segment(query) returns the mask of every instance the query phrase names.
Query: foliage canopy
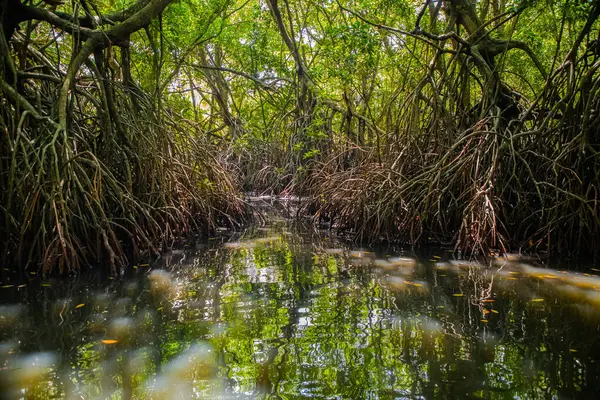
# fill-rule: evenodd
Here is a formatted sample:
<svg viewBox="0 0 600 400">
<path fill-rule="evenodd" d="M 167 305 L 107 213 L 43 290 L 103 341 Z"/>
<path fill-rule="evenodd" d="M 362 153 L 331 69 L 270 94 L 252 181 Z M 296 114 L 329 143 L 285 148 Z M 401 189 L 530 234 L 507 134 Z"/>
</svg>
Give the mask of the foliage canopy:
<svg viewBox="0 0 600 400">
<path fill-rule="evenodd" d="M 218 215 L 232 222 L 241 212 L 237 189 L 307 195 L 306 211 L 331 219 L 337 227 L 356 230 L 360 238 L 453 241 L 468 250 L 517 247 L 566 250 L 598 248 L 600 238 L 598 206 L 600 133 L 600 47 L 598 2 L 582 0 L 537 1 L 479 0 L 256 0 L 154 0 L 43 2 L 1 0 L 0 7 L 2 30 L 0 181 L 3 189 L 0 205 L 0 231 L 5 239 L 7 259 L 73 268 L 82 256 L 92 259 L 106 257 L 112 265 L 124 264 L 125 247 L 149 249 L 191 230 L 189 221 L 198 215 L 205 228 L 216 225 Z"/>
</svg>

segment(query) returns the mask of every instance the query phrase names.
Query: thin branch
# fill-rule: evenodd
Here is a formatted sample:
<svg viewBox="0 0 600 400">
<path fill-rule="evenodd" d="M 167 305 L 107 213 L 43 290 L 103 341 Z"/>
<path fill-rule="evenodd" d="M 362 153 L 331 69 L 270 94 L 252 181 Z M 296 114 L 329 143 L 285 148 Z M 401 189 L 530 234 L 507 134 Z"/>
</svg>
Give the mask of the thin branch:
<svg viewBox="0 0 600 400">
<path fill-rule="evenodd" d="M 220 67 L 203 65 L 193 64 L 189 64 L 191 67 L 202 70 L 214 70 L 226 72 L 241 76 L 254 82 L 265 89 L 270 90 L 274 90 L 274 88 L 269 84 L 251 75 L 241 71 L 239 71 L 224 67 Z M 280 79 L 279 77 L 275 79 Z M 273 79 L 275 78 L 270 78 Z"/>
<path fill-rule="evenodd" d="M 32 117 L 38 120 L 43 120 L 49 123 L 53 128 L 57 128 L 59 126 L 55 122 L 48 117 L 41 115 L 31 103 L 21 95 L 3 79 L 0 77 L 0 91 L 2 92 L 11 100 L 25 111 L 30 113 Z"/>
<path fill-rule="evenodd" d="M 108 30 L 101 32 L 94 32 L 93 37 L 86 42 L 77 55 L 73 58 L 62 86 L 59 102 L 59 119 L 61 127 L 66 130 L 67 120 L 67 109 L 68 95 L 73 81 L 77 72 L 81 66 L 93 52 L 104 48 L 111 44 L 119 44 L 131 36 L 130 35 L 146 26 L 170 4 L 175 0 L 152 0 L 148 4 L 126 20 Z"/>
<path fill-rule="evenodd" d="M 411 32 L 380 24 L 372 21 L 362 16 L 356 12 L 341 5 L 338 0 L 336 0 L 340 8 L 358 18 L 362 21 L 374 27 L 396 33 L 414 38 L 422 41 L 442 52 L 455 54 L 457 51 L 443 48 L 430 40 L 443 41 L 453 39 L 465 46 L 467 48 L 471 47 L 471 44 L 463 39 L 454 32 L 449 32 L 442 35 L 434 35 L 422 30 Z"/>
<path fill-rule="evenodd" d="M 431 1 L 432 0 L 426 0 L 424 4 L 420 10 L 419 11 L 415 24 L 415 31 L 421 31 L 420 24 L 421 20 L 425 13 Z"/>
<path fill-rule="evenodd" d="M 525 52 L 533 62 L 545 80 L 547 77 L 547 73 L 544 67 L 535 54 L 527 44 L 523 42 L 515 40 L 494 40 L 487 44 L 485 49 L 490 56 L 495 56 L 506 51 L 514 49 L 519 49 Z"/>
</svg>

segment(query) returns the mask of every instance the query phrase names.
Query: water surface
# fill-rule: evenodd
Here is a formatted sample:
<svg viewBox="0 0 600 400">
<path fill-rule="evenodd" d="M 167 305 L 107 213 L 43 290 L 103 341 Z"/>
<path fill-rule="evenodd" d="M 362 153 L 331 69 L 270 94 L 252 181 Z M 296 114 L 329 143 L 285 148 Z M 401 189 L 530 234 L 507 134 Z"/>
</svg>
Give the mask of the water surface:
<svg viewBox="0 0 600 400">
<path fill-rule="evenodd" d="M 492 399 L 595 398 L 600 391 L 600 283 L 595 266 L 559 264 L 556 269 L 540 268 L 534 261 L 500 260 L 485 265 L 457 259 L 457 255 L 442 249 L 418 255 L 389 249 L 363 249 L 348 247 L 324 233 L 313 232 L 275 214 L 264 225 L 191 246 L 129 269 L 124 276 L 113 278 L 87 274 L 74 279 L 41 281 L 34 273 L 29 281 L 16 281 L 5 271 L 2 283 L 0 313 L 0 385 L 3 398 L 137 399 L 238 398 L 321 398 L 325 399 L 480 398 Z"/>
</svg>

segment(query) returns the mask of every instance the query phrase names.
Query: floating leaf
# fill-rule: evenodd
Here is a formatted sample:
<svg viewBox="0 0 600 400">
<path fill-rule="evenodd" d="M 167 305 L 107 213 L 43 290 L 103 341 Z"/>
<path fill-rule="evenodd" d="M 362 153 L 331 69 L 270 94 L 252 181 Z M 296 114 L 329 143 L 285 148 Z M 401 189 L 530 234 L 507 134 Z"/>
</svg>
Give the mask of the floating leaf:
<svg viewBox="0 0 600 400">
<path fill-rule="evenodd" d="M 462 293 L 456 293 L 452 295 L 455 297 L 462 297 L 465 295 Z"/>
<path fill-rule="evenodd" d="M 81 303 L 81 304 L 76 305 L 75 309 L 81 308 L 81 307 L 85 306 L 85 303 Z"/>
<path fill-rule="evenodd" d="M 108 345 L 112 345 L 118 343 L 118 340 L 110 339 L 105 339 L 100 341 L 103 342 L 101 343 Z"/>
<path fill-rule="evenodd" d="M 545 300 L 542 298 L 535 298 L 530 301 L 534 302 L 542 302 Z"/>
</svg>

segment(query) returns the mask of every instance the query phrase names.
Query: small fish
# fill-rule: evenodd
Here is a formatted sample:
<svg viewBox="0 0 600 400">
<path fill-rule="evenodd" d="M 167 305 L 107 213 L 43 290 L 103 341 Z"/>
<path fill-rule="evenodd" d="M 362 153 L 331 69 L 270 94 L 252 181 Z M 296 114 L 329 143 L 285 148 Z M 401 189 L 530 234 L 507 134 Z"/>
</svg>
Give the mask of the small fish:
<svg viewBox="0 0 600 400">
<path fill-rule="evenodd" d="M 486 319 L 481 319 L 481 322 L 487 323 L 489 321 Z"/>
<path fill-rule="evenodd" d="M 112 345 L 118 343 L 118 340 L 110 339 L 105 339 L 100 341 L 103 342 L 101 343 L 108 345 Z"/>
<path fill-rule="evenodd" d="M 499 314 L 499 312 L 497 310 L 493 309 L 491 309 L 491 312 L 495 314 Z"/>
<path fill-rule="evenodd" d="M 15 286 L 12 284 L 6 284 L 8 285 L 3 285 L 2 288 L 10 288 Z"/>
<path fill-rule="evenodd" d="M 542 298 L 535 298 L 530 301 L 534 302 L 542 302 L 545 300 Z"/>
<path fill-rule="evenodd" d="M 85 306 L 85 303 L 81 303 L 77 305 L 76 305 L 75 309 L 77 309 Z"/>
<path fill-rule="evenodd" d="M 455 297 L 462 297 L 465 295 L 462 293 L 456 293 L 452 295 Z"/>
</svg>

